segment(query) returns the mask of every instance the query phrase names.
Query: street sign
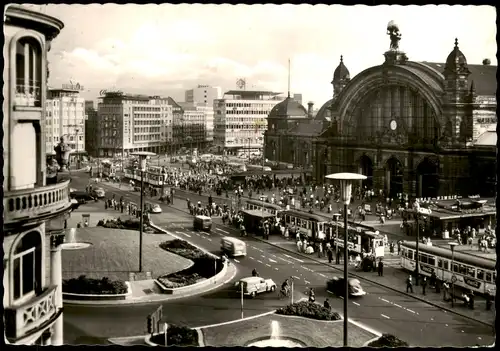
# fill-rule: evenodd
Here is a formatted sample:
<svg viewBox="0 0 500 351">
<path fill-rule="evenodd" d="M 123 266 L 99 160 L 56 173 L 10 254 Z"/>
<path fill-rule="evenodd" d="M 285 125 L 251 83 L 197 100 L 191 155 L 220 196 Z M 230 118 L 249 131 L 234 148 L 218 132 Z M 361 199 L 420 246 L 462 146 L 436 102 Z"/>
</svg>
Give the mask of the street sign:
<svg viewBox="0 0 500 351">
<path fill-rule="evenodd" d="M 147 323 L 148 333 L 151 333 L 151 335 L 155 334 L 160 332 L 160 322 L 162 318 L 162 305 L 159 305 L 158 307 L 152 314 L 148 315 L 147 319 Z"/>
<path fill-rule="evenodd" d="M 453 275 L 451 279 L 454 284 L 457 280 L 457 279 L 456 275 Z"/>
</svg>

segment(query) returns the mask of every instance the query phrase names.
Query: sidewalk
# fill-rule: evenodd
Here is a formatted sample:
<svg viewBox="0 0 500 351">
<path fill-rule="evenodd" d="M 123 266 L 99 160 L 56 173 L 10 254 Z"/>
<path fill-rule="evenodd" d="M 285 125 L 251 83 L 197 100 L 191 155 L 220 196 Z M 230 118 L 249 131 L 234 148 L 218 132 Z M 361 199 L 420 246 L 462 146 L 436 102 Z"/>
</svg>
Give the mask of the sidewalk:
<svg viewBox="0 0 500 351">
<path fill-rule="evenodd" d="M 413 293 L 406 293 L 406 279 L 409 273 L 404 270 L 390 265 L 384 265 L 384 275 L 379 277 L 377 272 L 365 272 L 356 270 L 351 265 L 349 270 L 350 274 L 360 277 L 375 284 L 383 286 L 420 300 L 450 312 L 458 314 L 465 317 L 491 325 L 495 325 L 495 302 L 490 311 L 486 311 L 486 301 L 484 297 L 476 295 L 475 299 L 474 310 L 465 307 L 461 301 L 457 300 L 453 309 L 450 302 L 443 301 L 443 291 L 439 294 L 428 285 L 426 291 L 426 295 L 422 295 L 422 286 L 414 286 Z M 291 252 L 297 253 L 297 247 L 294 240 L 287 240 L 280 236 L 270 236 L 268 241 L 255 236 L 255 239 Z M 318 258 L 317 252 L 311 255 L 300 253 L 302 255 L 313 259 L 324 264 L 343 270 L 343 260 L 341 259 L 339 265 L 333 264 L 329 264 L 327 257 Z M 389 257 L 397 259 L 397 255 L 393 255 L 386 253 Z M 458 287 L 454 289 L 456 293 L 462 289 Z M 384 258 L 385 263 L 388 258 Z"/>
</svg>

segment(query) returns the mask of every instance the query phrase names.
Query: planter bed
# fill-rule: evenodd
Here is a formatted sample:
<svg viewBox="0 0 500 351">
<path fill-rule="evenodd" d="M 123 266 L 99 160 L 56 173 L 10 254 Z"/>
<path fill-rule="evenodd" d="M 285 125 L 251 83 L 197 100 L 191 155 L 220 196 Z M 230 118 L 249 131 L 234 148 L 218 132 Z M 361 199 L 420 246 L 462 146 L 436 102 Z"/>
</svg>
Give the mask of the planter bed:
<svg viewBox="0 0 500 351">
<path fill-rule="evenodd" d="M 140 227 L 140 221 L 137 219 L 131 219 L 121 220 L 119 217 L 118 219 L 106 220 L 107 221 L 100 220 L 97 224 L 98 227 L 102 227 L 112 229 L 120 229 L 135 230 L 139 231 Z M 147 232 L 160 233 L 148 226 L 145 221 L 143 224 L 143 231 Z"/>
<path fill-rule="evenodd" d="M 204 280 L 211 278 L 222 271 L 223 265 L 222 260 L 215 258 L 183 240 L 175 239 L 170 241 L 166 241 L 160 244 L 160 247 L 165 250 L 191 260 L 194 262 L 193 266 L 181 271 L 158 277 L 158 281 L 166 288 L 178 288 L 195 284 Z M 215 270 L 215 262 L 217 262 L 217 270 Z"/>
<path fill-rule="evenodd" d="M 167 331 L 167 340 L 168 346 L 198 347 L 199 343 L 198 332 L 195 330 L 185 326 L 171 325 L 169 323 Z M 147 338 L 148 342 L 149 343 L 161 346 L 165 346 L 165 338 L 163 333 L 159 333 Z"/>
<path fill-rule="evenodd" d="M 407 347 L 410 345 L 404 341 L 401 340 L 395 336 L 390 334 L 383 334 L 382 336 L 368 343 L 366 346 L 370 347 L 383 348 L 388 347 L 392 348 L 397 347 Z"/>
<path fill-rule="evenodd" d="M 312 303 L 305 301 L 295 303 L 291 304 L 277 310 L 276 309 L 276 314 L 290 316 L 296 316 L 319 320 L 330 321 L 336 321 L 342 319 L 340 315 L 336 312 L 334 312 L 317 303 Z"/>
<path fill-rule="evenodd" d="M 121 295 L 125 296 L 128 292 L 128 287 L 125 281 L 119 280 L 114 281 L 110 280 L 106 277 L 99 279 L 88 278 L 84 275 L 82 275 L 77 278 L 75 278 L 64 280 L 62 286 L 63 294 L 91 295 L 101 295 L 106 296 Z"/>
</svg>

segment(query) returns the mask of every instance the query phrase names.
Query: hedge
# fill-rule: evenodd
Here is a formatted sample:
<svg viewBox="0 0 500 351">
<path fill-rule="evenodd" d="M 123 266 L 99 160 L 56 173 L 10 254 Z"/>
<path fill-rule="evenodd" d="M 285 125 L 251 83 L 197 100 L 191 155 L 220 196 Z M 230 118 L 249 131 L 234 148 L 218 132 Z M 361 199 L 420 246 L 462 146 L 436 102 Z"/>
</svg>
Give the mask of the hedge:
<svg viewBox="0 0 500 351">
<path fill-rule="evenodd" d="M 369 343 L 367 346 L 372 347 L 407 347 L 410 345 L 404 341 L 401 340 L 395 336 L 390 334 L 383 334 L 381 337 Z"/>
<path fill-rule="evenodd" d="M 67 293 L 84 294 L 96 294 L 103 295 L 122 294 L 127 293 L 128 289 L 124 281 L 120 280 L 113 281 L 106 277 L 99 279 L 88 278 L 84 275 L 82 275 L 77 278 L 65 279 L 63 282 L 62 290 Z"/>
<path fill-rule="evenodd" d="M 140 229 L 140 221 L 137 219 L 127 219 L 123 221 L 119 218 L 118 219 L 106 220 L 107 221 L 101 220 L 98 221 L 97 226 L 112 229 L 138 230 Z M 142 229 L 145 231 L 150 231 L 153 229 L 150 229 L 144 222 L 143 224 L 144 228 Z"/>
<path fill-rule="evenodd" d="M 222 270 L 223 266 L 222 260 L 216 259 L 210 255 L 202 251 L 196 247 L 181 239 L 175 239 L 173 240 L 160 243 L 160 248 L 193 261 L 193 265 L 187 269 L 159 277 L 158 279 L 166 288 L 176 288 L 194 284 L 202 280 L 211 278 Z M 217 262 L 217 270 L 215 270 L 215 262 Z"/>
<path fill-rule="evenodd" d="M 196 347 L 199 346 L 198 333 L 194 330 L 190 328 L 184 326 L 170 325 L 169 323 L 167 331 L 167 340 L 168 346 L 192 346 Z M 162 346 L 165 346 L 165 338 L 163 333 L 152 335 L 151 342 L 155 343 Z"/>
<path fill-rule="evenodd" d="M 341 317 L 337 312 L 333 312 L 321 305 L 313 302 L 302 301 L 296 303 L 290 304 L 284 307 L 277 310 L 276 313 L 281 315 L 298 316 L 314 319 L 321 320 L 328 320 L 333 321 L 342 319 Z"/>
</svg>

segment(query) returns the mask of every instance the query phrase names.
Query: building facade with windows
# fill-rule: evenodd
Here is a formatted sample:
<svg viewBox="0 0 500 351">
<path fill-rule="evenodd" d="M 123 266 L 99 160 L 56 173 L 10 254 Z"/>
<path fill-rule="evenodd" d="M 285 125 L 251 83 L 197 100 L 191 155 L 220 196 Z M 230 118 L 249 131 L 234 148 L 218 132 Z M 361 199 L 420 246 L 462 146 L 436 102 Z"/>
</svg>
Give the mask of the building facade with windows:
<svg viewBox="0 0 500 351">
<path fill-rule="evenodd" d="M 183 119 L 184 111 L 180 104 L 176 102 L 172 97 L 168 97 L 168 101 L 172 108 L 172 120 L 173 118 L 172 127 L 172 136 L 173 150 L 177 151 L 183 147 L 185 147 L 186 142 L 184 136 L 185 138 L 183 127 Z"/>
<path fill-rule="evenodd" d="M 201 149 L 211 146 L 213 139 L 213 127 L 214 113 L 212 107 L 201 103 L 178 102 L 184 112 L 181 122 L 182 133 L 185 145 L 184 146 L 194 147 Z"/>
<path fill-rule="evenodd" d="M 85 125 L 85 149 L 88 154 L 93 157 L 98 157 L 98 145 L 100 133 L 98 119 L 98 114 L 97 110 L 94 105 L 94 101 L 85 101 L 85 112 L 86 116 Z"/>
<path fill-rule="evenodd" d="M 118 157 L 138 151 L 148 151 L 158 153 L 166 152 L 166 144 L 162 136 L 162 129 L 165 134 L 165 123 L 172 108 L 169 105 L 169 99 L 156 96 L 151 96 L 130 94 L 126 94 L 122 92 L 105 92 L 98 105 L 98 119 L 100 133 L 99 137 L 98 150 L 99 157 Z"/>
<path fill-rule="evenodd" d="M 333 83 L 333 98 L 322 106 L 314 118 L 315 123 L 324 126 L 312 138 L 308 135 L 297 136 L 297 144 L 312 142 L 312 176 L 318 182 L 323 183 L 327 174 L 339 172 L 357 172 L 368 176 L 363 185 L 376 190 L 383 190 L 387 196 L 395 198 L 400 194 L 406 194 L 410 197 L 429 198 L 440 196 L 469 195 L 494 196 L 496 175 L 496 66 L 492 66 L 486 58 L 482 64 L 470 64 L 460 49 L 457 40 L 443 63 L 421 62 L 412 61 L 395 45 L 385 53 L 385 60 L 380 65 L 368 68 L 351 79 L 349 72 L 342 59 L 334 74 Z M 271 142 L 266 147 L 269 156 L 285 157 L 286 152 L 278 153 L 278 145 Z"/>
<path fill-rule="evenodd" d="M 20 345 L 63 345 L 63 325 L 61 244 L 64 240 L 64 221 L 72 210 L 69 195 L 69 179 L 47 185 L 46 152 L 46 122 L 45 124 L 48 67 L 47 56 L 52 41 L 63 28 L 63 23 L 57 19 L 18 5 L 9 5 L 4 12 L 4 26 L 5 44 L 3 48 L 5 64 L 3 74 L 4 117 L 3 121 L 4 179 L 3 268 L 4 339 L 7 344 Z M 51 139 L 50 146 L 54 145 Z"/>
<path fill-rule="evenodd" d="M 71 156 L 72 160 L 80 154 L 86 154 L 85 149 L 85 122 L 86 118 L 85 105 L 85 100 L 78 95 L 82 88 L 81 85 L 65 84 L 59 89 L 49 89 L 45 105 L 46 109 L 46 151 L 50 154 L 54 154 L 54 147 L 59 143 L 61 135 L 66 137 L 66 142 L 74 151 Z"/>
<path fill-rule="evenodd" d="M 222 97 L 222 92 L 221 87 L 213 87 L 209 85 L 198 85 L 196 88 L 185 91 L 185 102 L 190 103 L 201 104 L 209 106 L 213 106 L 213 101 Z"/>
<path fill-rule="evenodd" d="M 216 146 L 219 152 L 224 152 L 228 154 L 237 154 L 247 152 L 253 150 L 255 151 L 262 150 L 264 142 L 264 133 L 267 128 L 267 117 L 273 108 L 284 99 L 279 93 L 264 91 L 233 90 L 225 93 L 223 98 L 214 101 L 214 146 Z"/>
</svg>

